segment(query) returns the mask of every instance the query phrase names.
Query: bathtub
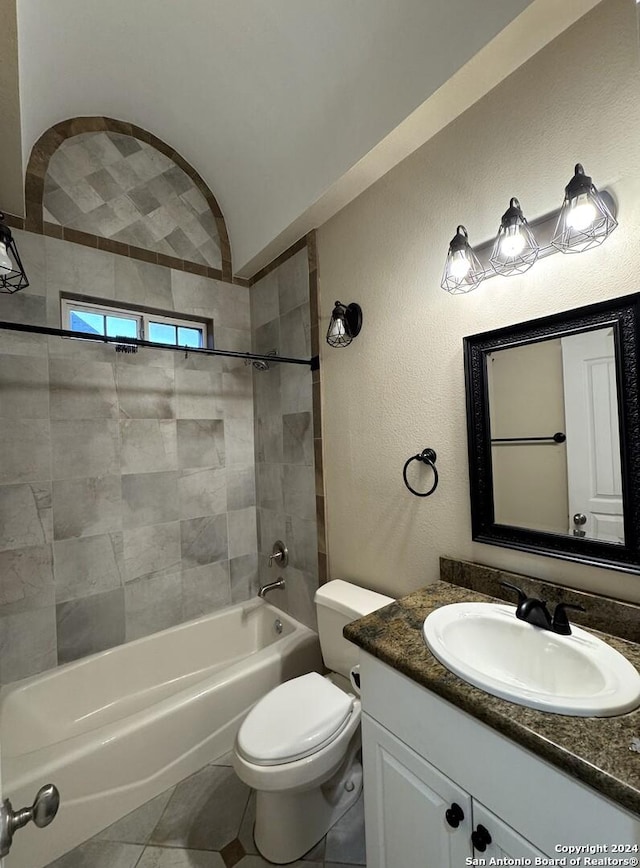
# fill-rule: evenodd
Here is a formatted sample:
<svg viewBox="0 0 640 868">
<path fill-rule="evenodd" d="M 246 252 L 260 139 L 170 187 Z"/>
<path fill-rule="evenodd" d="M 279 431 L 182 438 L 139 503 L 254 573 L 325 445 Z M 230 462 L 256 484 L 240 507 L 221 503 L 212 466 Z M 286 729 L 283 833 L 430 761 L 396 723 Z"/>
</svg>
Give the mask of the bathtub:
<svg viewBox="0 0 640 868">
<path fill-rule="evenodd" d="M 59 812 L 53 823 L 42 831 L 31 824 L 18 832 L 5 868 L 40 868 L 232 748 L 237 729 L 252 705 L 278 683 L 322 667 L 317 634 L 262 600 L 254 599 L 13 684 L 3 689 L 0 704 L 0 739 L 3 797 L 11 799 L 14 809 L 31 804 L 38 789 L 45 783 L 54 783 L 62 794 Z"/>
</svg>

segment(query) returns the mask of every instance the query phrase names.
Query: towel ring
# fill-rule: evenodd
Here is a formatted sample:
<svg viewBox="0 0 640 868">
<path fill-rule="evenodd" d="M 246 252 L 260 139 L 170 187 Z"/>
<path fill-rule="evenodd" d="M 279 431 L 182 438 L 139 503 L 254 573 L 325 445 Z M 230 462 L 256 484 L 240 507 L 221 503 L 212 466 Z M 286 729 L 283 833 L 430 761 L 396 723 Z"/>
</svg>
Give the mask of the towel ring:
<svg viewBox="0 0 640 868">
<path fill-rule="evenodd" d="M 436 458 L 436 454 L 434 450 L 426 447 L 422 452 L 409 458 L 405 463 L 403 470 L 403 479 L 406 486 L 409 491 L 416 496 L 421 497 L 426 497 L 432 494 L 437 488 L 439 479 L 437 469 L 435 465 Z M 431 467 L 434 477 L 433 485 L 427 492 L 417 492 L 409 483 L 407 477 L 407 471 L 409 464 L 413 461 L 418 461 Z"/>
</svg>

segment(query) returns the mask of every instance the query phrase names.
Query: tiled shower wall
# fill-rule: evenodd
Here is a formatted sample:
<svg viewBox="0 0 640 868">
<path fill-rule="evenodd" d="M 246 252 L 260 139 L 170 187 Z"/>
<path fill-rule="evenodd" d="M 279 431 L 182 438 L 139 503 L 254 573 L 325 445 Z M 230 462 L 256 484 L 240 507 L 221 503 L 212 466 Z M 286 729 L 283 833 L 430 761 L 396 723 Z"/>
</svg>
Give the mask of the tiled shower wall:
<svg viewBox="0 0 640 868">
<path fill-rule="evenodd" d="M 318 586 L 318 544 L 316 524 L 316 496 L 314 462 L 314 437 L 312 411 L 312 376 L 309 367 L 275 363 L 265 372 L 254 371 L 255 433 L 258 522 L 259 572 L 261 583 L 273 581 L 281 575 L 285 578 L 286 590 L 273 592 L 269 599 L 315 629 L 316 623 L 313 595 Z M 280 355 L 308 359 L 311 355 L 311 329 L 308 252 L 306 246 L 251 286 L 251 316 L 254 352 L 266 353 L 276 350 Z M 268 559 L 274 540 L 284 540 L 289 550 L 289 565 L 282 570 L 276 566 L 268 569 Z"/>
<path fill-rule="evenodd" d="M 256 593 L 257 555 L 252 374 L 243 362 L 142 348 L 136 355 L 117 354 L 112 347 L 81 341 L 0 331 L 0 682 L 5 683 L 156 631 Z M 245 288 L 43 236 L 15 231 L 15 238 L 32 285 L 16 295 L 0 295 L 0 319 L 60 327 L 60 292 L 68 292 L 213 318 L 216 347 L 246 351 L 251 343 L 249 291 Z M 283 406 L 294 424 L 303 425 L 310 408 L 294 397 L 285 374 Z M 305 469 L 308 456 L 301 445 L 295 453 L 301 459 L 281 466 Z M 288 500 L 289 512 L 296 515 L 295 535 L 302 521 L 297 501 Z M 293 295 L 282 313 L 294 315 Z M 294 545 L 297 563 L 303 547 Z"/>
</svg>

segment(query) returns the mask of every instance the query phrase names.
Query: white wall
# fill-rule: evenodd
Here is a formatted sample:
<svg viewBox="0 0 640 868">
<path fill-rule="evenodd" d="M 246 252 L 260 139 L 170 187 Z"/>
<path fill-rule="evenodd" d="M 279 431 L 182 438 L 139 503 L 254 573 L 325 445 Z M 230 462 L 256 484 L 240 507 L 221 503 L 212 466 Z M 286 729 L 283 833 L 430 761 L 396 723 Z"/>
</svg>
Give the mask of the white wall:
<svg viewBox="0 0 640 868">
<path fill-rule="evenodd" d="M 636 291 L 640 266 L 640 93 L 635 4 L 630 0 L 606 0 L 409 158 L 387 174 L 318 231 L 322 327 L 326 328 L 334 299 L 360 302 L 365 313 L 362 333 L 348 349 L 334 350 L 322 344 L 325 456 L 330 576 L 349 578 L 398 596 L 437 578 L 439 554 L 473 560 L 640 602 L 640 578 L 471 542 L 462 345 L 463 336 Z M 612 188 L 618 199 L 620 227 L 602 248 L 579 256 L 553 256 L 539 263 L 525 276 L 493 279 L 468 296 L 451 297 L 438 287 L 448 243 L 459 222 L 467 225 L 473 244 L 492 237 L 511 196 L 517 195 L 530 220 L 557 208 L 576 161 L 581 161 L 598 186 Z M 405 459 L 428 445 L 437 451 L 441 483 L 435 495 L 423 500 L 409 495 L 400 476 Z"/>
</svg>

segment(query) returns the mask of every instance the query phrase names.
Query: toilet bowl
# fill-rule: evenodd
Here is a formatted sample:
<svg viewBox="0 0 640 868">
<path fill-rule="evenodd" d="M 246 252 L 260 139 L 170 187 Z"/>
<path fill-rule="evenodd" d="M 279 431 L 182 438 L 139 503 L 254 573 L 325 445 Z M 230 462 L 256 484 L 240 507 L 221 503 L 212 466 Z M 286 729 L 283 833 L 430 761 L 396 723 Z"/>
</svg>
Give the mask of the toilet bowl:
<svg viewBox="0 0 640 868">
<path fill-rule="evenodd" d="M 310 673 L 281 684 L 260 700 L 249 713 L 238 731 L 232 763 L 238 776 L 257 792 L 254 838 L 257 849 L 267 860 L 279 864 L 295 861 L 311 849 L 358 799 L 362 788 L 360 724 L 361 709 L 357 691 L 347 681 L 350 669 L 358 663 L 358 650 L 342 637 L 342 628 L 346 623 L 393 601 L 389 598 L 336 579 L 322 587 L 316 594 L 320 640 L 325 664 L 335 670 L 327 676 Z"/>
</svg>

